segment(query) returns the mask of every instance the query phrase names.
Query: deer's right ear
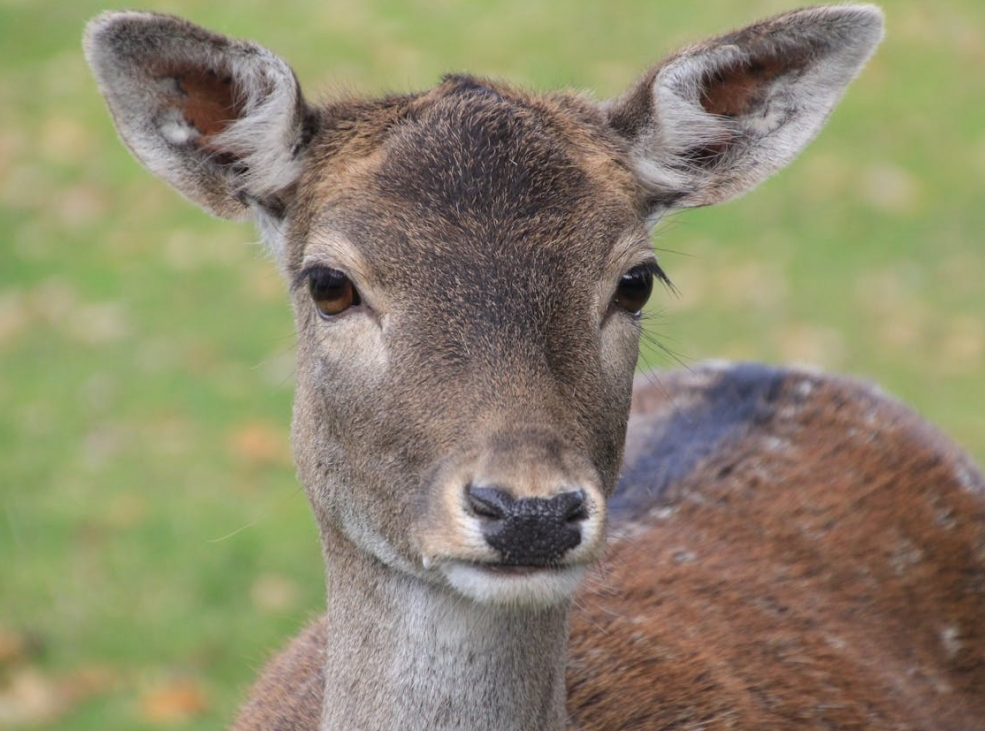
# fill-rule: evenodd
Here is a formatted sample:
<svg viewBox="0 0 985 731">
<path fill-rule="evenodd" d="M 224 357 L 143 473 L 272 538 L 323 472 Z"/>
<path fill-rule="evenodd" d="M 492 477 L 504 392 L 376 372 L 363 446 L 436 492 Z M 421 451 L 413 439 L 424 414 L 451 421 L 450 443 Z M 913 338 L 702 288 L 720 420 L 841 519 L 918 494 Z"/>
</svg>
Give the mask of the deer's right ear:
<svg viewBox="0 0 985 731">
<path fill-rule="evenodd" d="M 668 209 L 707 205 L 724 201 L 747 191 L 790 162 L 818 132 L 852 80 L 878 45 L 883 33 L 882 11 L 872 5 L 827 5 L 783 14 L 687 49 L 654 67 L 635 87 L 605 107 L 611 127 L 630 143 L 630 161 L 648 196 L 649 212 L 653 217 Z"/>
<path fill-rule="evenodd" d="M 279 225 L 301 171 L 301 159 L 317 128 L 317 117 L 305 103 L 293 72 L 282 59 L 260 46 L 215 34 L 178 18 L 150 13 L 124 11 L 101 14 L 87 25 L 84 41 L 85 54 L 109 107 L 121 138 L 141 163 L 209 212 L 228 218 L 243 218 L 252 212 L 276 256 L 282 257 Z"/>
</svg>

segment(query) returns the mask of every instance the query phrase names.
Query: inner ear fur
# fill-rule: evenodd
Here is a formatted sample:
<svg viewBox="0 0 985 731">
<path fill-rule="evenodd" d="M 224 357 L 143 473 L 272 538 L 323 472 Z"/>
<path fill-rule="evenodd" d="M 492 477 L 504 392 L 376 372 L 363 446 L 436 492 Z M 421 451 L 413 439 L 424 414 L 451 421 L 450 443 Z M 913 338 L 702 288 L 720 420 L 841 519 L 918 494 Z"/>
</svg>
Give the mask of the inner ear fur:
<svg viewBox="0 0 985 731">
<path fill-rule="evenodd" d="M 193 66 L 180 66 L 176 64 L 159 68 L 157 72 L 160 78 L 175 78 L 181 98 L 177 100 L 185 121 L 203 137 L 206 144 L 224 131 L 243 114 L 243 94 L 235 86 L 231 74 L 225 69 L 204 69 Z"/>
<path fill-rule="evenodd" d="M 651 69 L 632 89 L 606 107 L 611 127 L 630 141 L 632 164 L 649 195 L 654 213 L 670 208 L 706 205 L 725 201 L 748 190 L 791 161 L 818 132 L 844 92 L 881 40 L 883 23 L 880 9 L 866 5 L 839 5 L 810 8 L 780 15 L 681 51 Z"/>
<path fill-rule="evenodd" d="M 252 211 L 262 216 L 276 215 L 300 174 L 302 152 L 317 128 L 317 117 L 305 102 L 293 72 L 282 59 L 257 44 L 224 37 L 172 16 L 127 11 L 106 13 L 89 22 L 83 47 L 124 142 L 144 165 L 208 211 L 227 218 L 242 218 Z"/>
</svg>

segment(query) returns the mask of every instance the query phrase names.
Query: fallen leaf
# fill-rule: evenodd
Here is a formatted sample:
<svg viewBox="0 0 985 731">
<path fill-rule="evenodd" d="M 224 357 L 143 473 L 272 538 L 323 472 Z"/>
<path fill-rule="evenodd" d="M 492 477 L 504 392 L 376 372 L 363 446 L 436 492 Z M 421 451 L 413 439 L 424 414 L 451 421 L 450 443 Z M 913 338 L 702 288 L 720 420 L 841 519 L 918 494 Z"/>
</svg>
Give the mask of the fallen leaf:
<svg viewBox="0 0 985 731">
<path fill-rule="evenodd" d="M 160 685 L 150 688 L 140 698 L 140 716 L 144 722 L 160 726 L 176 724 L 189 720 L 204 713 L 209 707 L 208 696 L 200 684 L 189 678 L 170 679 Z"/>
<path fill-rule="evenodd" d="M 28 650 L 29 644 L 28 638 L 24 635 L 0 626 L 0 668 L 7 666 L 11 666 L 22 663 L 29 654 Z"/>
<path fill-rule="evenodd" d="M 250 422 L 236 429 L 229 437 L 229 443 L 231 451 L 237 458 L 257 466 L 270 465 L 291 465 L 291 458 L 288 436 L 284 430 L 265 422 Z"/>
</svg>

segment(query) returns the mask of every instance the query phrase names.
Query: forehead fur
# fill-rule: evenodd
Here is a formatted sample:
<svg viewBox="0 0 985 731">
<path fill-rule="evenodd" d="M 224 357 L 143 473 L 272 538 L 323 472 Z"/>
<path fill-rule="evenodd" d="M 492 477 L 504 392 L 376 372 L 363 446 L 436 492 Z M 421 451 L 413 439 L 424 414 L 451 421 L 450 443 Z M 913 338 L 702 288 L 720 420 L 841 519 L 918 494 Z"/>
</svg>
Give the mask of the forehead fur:
<svg viewBox="0 0 985 731">
<path fill-rule="evenodd" d="M 295 215 L 303 229 L 327 224 L 366 233 L 361 245 L 371 247 L 383 229 L 404 233 L 372 255 L 406 259 L 421 253 L 422 241 L 446 244 L 469 241 L 499 256 L 523 253 L 515 249 L 536 240 L 536 248 L 573 245 L 572 237 L 585 241 L 620 230 L 639 216 L 637 184 L 627 167 L 625 143 L 612 133 L 597 105 L 574 94 L 533 95 L 506 85 L 464 76 L 449 76 L 436 89 L 418 95 L 386 97 L 375 101 L 343 102 L 324 107 L 321 134 L 310 156 Z M 303 256 L 303 235 L 297 236 L 291 256 L 295 268 Z"/>
</svg>

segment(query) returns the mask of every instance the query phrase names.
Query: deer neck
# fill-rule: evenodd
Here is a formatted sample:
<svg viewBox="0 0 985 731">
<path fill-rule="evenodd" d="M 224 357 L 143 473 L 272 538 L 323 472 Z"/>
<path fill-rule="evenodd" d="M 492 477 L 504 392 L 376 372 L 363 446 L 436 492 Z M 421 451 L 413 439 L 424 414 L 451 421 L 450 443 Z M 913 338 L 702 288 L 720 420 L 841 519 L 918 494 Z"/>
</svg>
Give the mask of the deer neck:
<svg viewBox="0 0 985 731">
<path fill-rule="evenodd" d="M 325 667 L 326 690 L 320 731 L 441 730 L 492 729 L 499 731 L 560 731 L 565 728 L 565 672 L 569 605 L 536 610 L 507 609 L 485 606 L 390 568 L 357 549 L 344 538 L 324 535 L 328 584 L 327 643 Z"/>
</svg>

